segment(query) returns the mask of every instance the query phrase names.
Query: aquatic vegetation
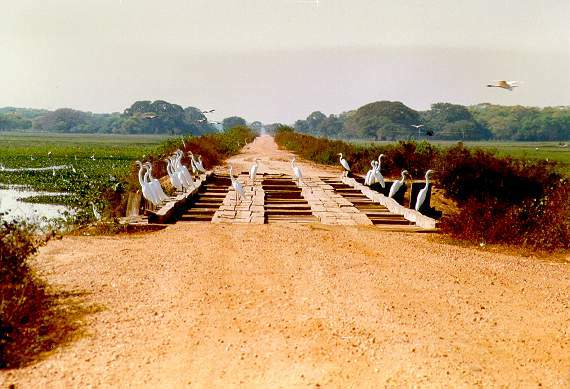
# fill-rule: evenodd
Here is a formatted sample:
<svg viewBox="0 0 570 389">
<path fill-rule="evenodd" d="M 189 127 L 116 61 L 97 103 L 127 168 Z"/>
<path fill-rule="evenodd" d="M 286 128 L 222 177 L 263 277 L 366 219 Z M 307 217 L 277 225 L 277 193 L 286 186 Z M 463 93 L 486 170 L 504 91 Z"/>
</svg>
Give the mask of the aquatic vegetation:
<svg viewBox="0 0 570 389">
<path fill-rule="evenodd" d="M 108 206 L 112 202 L 121 202 L 125 187 L 125 182 L 130 172 L 130 167 L 133 160 L 143 158 L 155 150 L 164 137 L 150 136 L 118 136 L 19 134 L 9 134 L 0 139 L 0 185 L 19 185 L 38 191 L 68 193 L 68 196 L 44 196 L 30 201 L 67 205 L 75 210 L 74 218 L 79 224 L 93 219 L 92 201 L 101 212 L 107 212 L 106 216 L 117 216 L 111 211 L 117 208 Z"/>
</svg>

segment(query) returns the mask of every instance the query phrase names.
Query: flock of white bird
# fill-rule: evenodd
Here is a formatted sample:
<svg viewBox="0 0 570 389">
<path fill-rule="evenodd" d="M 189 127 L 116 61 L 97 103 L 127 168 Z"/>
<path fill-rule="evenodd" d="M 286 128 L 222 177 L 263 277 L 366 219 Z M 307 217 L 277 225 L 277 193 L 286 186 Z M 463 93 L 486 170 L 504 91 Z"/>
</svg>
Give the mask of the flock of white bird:
<svg viewBox="0 0 570 389">
<path fill-rule="evenodd" d="M 383 188 L 385 188 L 385 180 L 381 173 L 381 168 L 382 158 L 384 158 L 384 154 L 380 154 L 377 160 L 371 161 L 372 169 L 367 172 L 364 184 L 368 186 L 378 183 Z M 425 174 L 426 183 L 425 185 L 418 194 L 415 205 L 415 210 L 419 212 L 426 199 L 429 187 L 430 180 L 429 180 L 434 171 L 430 169 Z M 393 198 L 405 183 L 406 177 L 411 177 L 406 169 L 401 172 L 401 179 L 393 182 L 390 188 L 388 197 Z M 347 176 L 351 169 L 348 161 L 343 157 L 342 153 L 338 153 L 339 161 L 344 170 L 344 174 Z"/>
<path fill-rule="evenodd" d="M 191 171 L 181 162 L 184 154 L 181 150 L 177 150 L 173 155 L 166 159 L 168 176 L 173 187 L 180 191 L 186 191 L 195 188 L 194 175 L 206 172 L 200 156 L 196 157 L 189 151 Z M 139 168 L 138 177 L 143 197 L 155 206 L 169 200 L 169 196 L 165 194 L 158 180 L 152 176 L 152 163 L 135 161 Z M 383 188 L 387 187 L 381 170 L 383 154 L 380 154 L 377 160 L 371 161 L 371 169 L 367 172 L 364 183 L 368 186 L 378 183 Z M 229 176 L 234 190 L 236 203 L 245 199 L 245 191 L 243 186 L 233 174 L 233 165 L 228 165 Z M 418 194 L 414 208 L 419 211 L 426 199 L 429 187 L 430 178 L 434 171 L 430 169 L 425 174 L 426 183 L 424 187 Z M 410 176 L 407 170 L 402 170 L 401 179 L 393 182 L 390 188 L 388 197 L 393 198 L 404 185 L 406 178 Z M 303 179 L 301 169 L 297 166 L 295 157 L 290 162 L 294 178 L 300 186 Z M 258 171 L 260 159 L 256 158 L 249 171 L 249 177 L 252 189 Z M 346 176 L 351 170 L 348 161 L 339 153 L 339 161 Z"/>
<path fill-rule="evenodd" d="M 167 173 L 173 187 L 180 191 L 186 191 L 195 188 L 195 184 L 194 175 L 198 175 L 206 172 L 202 164 L 201 156 L 195 157 L 191 152 L 187 152 L 191 163 L 191 171 L 181 162 L 184 154 L 181 150 L 177 150 L 176 152 L 165 160 L 167 167 Z M 145 199 L 156 206 L 170 199 L 165 193 L 157 179 L 152 176 L 152 163 L 148 162 L 144 163 L 136 161 L 137 166 L 139 167 L 138 176 L 139 183 L 141 187 L 142 194 Z"/>
</svg>

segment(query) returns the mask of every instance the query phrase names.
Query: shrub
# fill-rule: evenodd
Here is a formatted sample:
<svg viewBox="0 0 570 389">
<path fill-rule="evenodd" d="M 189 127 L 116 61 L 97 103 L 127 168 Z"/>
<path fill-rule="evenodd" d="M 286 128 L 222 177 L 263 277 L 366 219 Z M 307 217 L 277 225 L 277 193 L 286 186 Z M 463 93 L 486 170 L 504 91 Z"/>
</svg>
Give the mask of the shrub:
<svg viewBox="0 0 570 389">
<path fill-rule="evenodd" d="M 370 161 L 382 153 L 387 157 L 383 160 L 382 171 L 385 176 L 399 176 L 401 170 L 406 169 L 416 178 L 422 178 L 427 169 L 435 169 L 437 173 L 436 185 L 443 189 L 447 197 L 452 199 L 460 206 L 460 212 L 444 216 L 440 225 L 442 230 L 457 238 L 473 242 L 506 243 L 550 251 L 570 248 L 570 189 L 567 179 L 555 171 L 555 163 L 542 161 L 530 162 L 508 157 L 501 158 L 480 149 L 469 150 L 461 144 L 444 150 L 427 142 L 400 142 L 388 145 L 362 146 L 299 134 L 286 127 L 282 127 L 277 130 L 275 138 L 278 144 L 297 153 L 302 157 L 322 164 L 338 164 L 337 153 L 342 152 L 350 163 L 353 172 L 362 174 L 370 169 Z"/>
<path fill-rule="evenodd" d="M 47 303 L 49 299 L 44 282 L 35 276 L 28 262 L 29 258 L 36 253 L 38 246 L 44 242 L 36 237 L 34 227 L 24 224 L 3 222 L 0 226 L 0 368 L 7 367 L 18 362 L 19 352 L 29 348 L 29 345 L 35 343 L 42 334 L 42 329 L 36 324 L 42 320 Z"/>
</svg>

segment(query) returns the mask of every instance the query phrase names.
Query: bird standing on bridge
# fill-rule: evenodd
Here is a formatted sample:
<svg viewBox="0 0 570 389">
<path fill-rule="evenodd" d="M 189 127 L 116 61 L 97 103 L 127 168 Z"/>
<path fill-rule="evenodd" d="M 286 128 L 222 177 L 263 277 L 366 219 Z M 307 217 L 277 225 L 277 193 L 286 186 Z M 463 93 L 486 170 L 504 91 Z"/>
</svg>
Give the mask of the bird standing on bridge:
<svg viewBox="0 0 570 389">
<path fill-rule="evenodd" d="M 294 157 L 291 161 L 291 167 L 293 171 L 293 173 L 297 180 L 299 185 L 303 177 L 300 169 L 298 166 L 296 166 L 295 158 Z"/>
<path fill-rule="evenodd" d="M 384 154 L 380 154 L 378 158 L 378 162 L 374 171 L 374 180 L 380 184 L 382 188 L 385 188 L 385 182 L 384 178 L 381 173 L 381 167 L 382 159 L 384 156 Z"/>
<path fill-rule="evenodd" d="M 237 207 L 238 194 L 241 202 L 245 197 L 245 193 L 243 188 L 241 184 L 237 179 L 233 177 L 233 166 L 229 164 L 229 174 L 231 181 L 233 189 L 234 188 L 236 196 L 235 199 L 236 204 L 235 204 Z"/>
<path fill-rule="evenodd" d="M 435 172 L 431 169 L 426 172 L 425 176 L 426 182 L 425 186 L 418 194 L 415 206 L 415 211 L 419 211 L 425 200 L 426 199 L 429 185 L 429 180 L 430 176 Z"/>
<path fill-rule="evenodd" d="M 408 170 L 403 170 L 401 173 L 401 180 L 398 180 L 393 183 L 390 189 L 388 197 L 393 198 L 393 197 L 400 189 L 404 183 L 405 179 L 408 174 Z"/>
<path fill-rule="evenodd" d="M 251 182 L 252 190 L 253 188 L 253 187 L 257 172 L 258 168 L 258 164 L 261 160 L 259 158 L 255 158 L 255 163 L 251 166 L 249 174 L 249 178 L 250 178 Z"/>
<path fill-rule="evenodd" d="M 374 177 L 374 173 L 376 169 L 376 167 L 377 161 L 373 160 L 371 163 L 372 169 L 369 170 L 366 175 L 364 183 L 365 185 L 369 186 L 373 184 Z"/>
<path fill-rule="evenodd" d="M 340 164 L 341 164 L 345 172 L 345 174 L 347 177 L 350 172 L 350 167 L 346 159 L 344 158 L 342 153 L 337 154 L 339 155 Z"/>
</svg>

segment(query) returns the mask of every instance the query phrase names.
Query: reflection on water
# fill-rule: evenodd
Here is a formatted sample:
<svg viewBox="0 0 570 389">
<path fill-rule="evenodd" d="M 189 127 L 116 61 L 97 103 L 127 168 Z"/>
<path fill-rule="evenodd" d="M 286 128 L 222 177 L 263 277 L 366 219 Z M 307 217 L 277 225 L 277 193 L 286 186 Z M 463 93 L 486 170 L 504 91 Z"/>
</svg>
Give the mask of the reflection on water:
<svg viewBox="0 0 570 389">
<path fill-rule="evenodd" d="M 70 212 L 66 206 L 59 205 L 27 203 L 17 200 L 19 199 L 39 195 L 66 195 L 63 193 L 39 192 L 28 190 L 22 187 L 11 186 L 9 187 L 0 187 L 0 212 L 5 214 L 3 218 L 9 220 L 24 219 L 30 222 L 42 223 L 44 218 L 51 219 L 62 217 L 66 211 Z"/>
</svg>

